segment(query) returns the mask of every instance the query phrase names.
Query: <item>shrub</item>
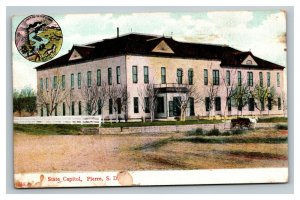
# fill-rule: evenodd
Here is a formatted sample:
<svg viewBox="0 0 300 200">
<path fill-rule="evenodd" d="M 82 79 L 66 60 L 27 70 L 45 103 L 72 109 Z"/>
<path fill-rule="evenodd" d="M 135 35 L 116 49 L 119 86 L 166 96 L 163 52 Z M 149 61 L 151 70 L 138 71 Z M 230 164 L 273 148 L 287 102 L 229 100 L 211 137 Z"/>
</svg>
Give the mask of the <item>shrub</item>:
<svg viewBox="0 0 300 200">
<path fill-rule="evenodd" d="M 288 130 L 288 125 L 282 124 L 278 124 L 277 126 L 276 124 L 276 128 L 279 130 Z"/>
<path fill-rule="evenodd" d="M 231 131 L 231 134 L 234 135 L 240 135 L 245 133 L 244 130 L 238 129 Z"/>
<path fill-rule="evenodd" d="M 206 135 L 211 136 L 217 136 L 221 135 L 221 132 L 217 129 L 213 129 L 209 131 L 206 133 Z"/>
<path fill-rule="evenodd" d="M 197 128 L 197 129 L 190 131 L 187 132 L 187 135 L 190 136 L 194 136 L 203 135 L 203 133 L 204 133 L 202 128 Z"/>
</svg>

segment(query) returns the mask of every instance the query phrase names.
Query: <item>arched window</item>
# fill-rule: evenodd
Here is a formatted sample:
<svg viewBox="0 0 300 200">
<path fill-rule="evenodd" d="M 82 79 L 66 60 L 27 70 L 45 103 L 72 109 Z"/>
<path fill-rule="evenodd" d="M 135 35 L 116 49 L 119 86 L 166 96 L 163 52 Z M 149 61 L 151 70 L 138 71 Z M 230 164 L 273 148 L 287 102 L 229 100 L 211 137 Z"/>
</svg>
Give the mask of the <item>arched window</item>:
<svg viewBox="0 0 300 200">
<path fill-rule="evenodd" d="M 252 65 L 252 60 L 248 60 L 247 59 L 246 64 L 251 65 Z"/>
<path fill-rule="evenodd" d="M 188 79 L 189 85 L 192 85 L 193 83 L 193 70 L 191 67 L 188 71 Z"/>
<path fill-rule="evenodd" d="M 182 68 L 178 68 L 177 71 L 177 82 L 178 84 L 182 84 L 182 80 L 183 72 Z"/>
</svg>

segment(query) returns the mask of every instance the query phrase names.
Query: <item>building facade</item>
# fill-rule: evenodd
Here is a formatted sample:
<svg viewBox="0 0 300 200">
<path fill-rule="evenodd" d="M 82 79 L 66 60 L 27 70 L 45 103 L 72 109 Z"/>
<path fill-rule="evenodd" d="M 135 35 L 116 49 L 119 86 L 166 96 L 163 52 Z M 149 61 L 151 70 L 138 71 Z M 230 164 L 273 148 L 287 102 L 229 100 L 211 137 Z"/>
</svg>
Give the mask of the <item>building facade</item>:
<svg viewBox="0 0 300 200">
<path fill-rule="evenodd" d="M 169 37 L 137 34 L 129 34 L 82 46 L 75 46 L 66 54 L 49 62 L 37 67 L 38 93 L 38 99 L 42 96 L 52 96 L 52 88 L 56 91 L 56 95 L 60 97 L 54 100 L 40 101 L 38 108 L 39 116 L 54 115 L 102 115 L 104 119 L 127 118 L 131 120 L 139 120 L 143 118 L 150 118 L 149 99 L 145 91 L 148 85 L 153 86 L 156 96 L 154 115 L 156 119 L 166 119 L 180 116 L 182 109 L 180 105 L 190 89 L 194 89 L 188 98 L 187 109 L 183 111 L 188 116 L 202 117 L 211 116 L 252 115 L 283 115 L 285 102 L 284 67 L 256 57 L 250 52 L 242 52 L 228 46 L 179 42 Z M 92 95 L 88 88 L 96 88 L 100 89 L 105 87 L 107 99 L 99 104 L 98 109 L 91 112 L 92 104 L 87 96 Z M 241 97 L 241 106 L 231 94 L 237 90 L 238 86 L 245 88 L 247 100 Z M 124 93 L 119 92 L 115 102 L 108 93 L 113 92 L 113 87 L 117 91 L 126 90 L 128 100 L 123 102 Z M 253 93 L 263 90 L 267 93 L 265 99 L 259 102 Z M 53 109 L 49 108 L 49 104 L 53 104 Z M 123 108 L 126 103 L 126 109 Z"/>
</svg>

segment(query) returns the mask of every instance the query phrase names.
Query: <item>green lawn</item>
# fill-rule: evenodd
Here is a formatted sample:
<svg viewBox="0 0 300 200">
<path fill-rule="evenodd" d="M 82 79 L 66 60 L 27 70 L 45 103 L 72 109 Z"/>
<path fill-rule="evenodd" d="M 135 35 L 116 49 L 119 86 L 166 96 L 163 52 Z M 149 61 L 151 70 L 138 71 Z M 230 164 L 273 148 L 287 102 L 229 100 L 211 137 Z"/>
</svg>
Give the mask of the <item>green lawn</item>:
<svg viewBox="0 0 300 200">
<path fill-rule="evenodd" d="M 258 119 L 258 123 L 275 123 L 282 122 L 286 122 L 288 121 L 287 117 L 272 117 L 270 118 L 260 118 Z"/>
</svg>

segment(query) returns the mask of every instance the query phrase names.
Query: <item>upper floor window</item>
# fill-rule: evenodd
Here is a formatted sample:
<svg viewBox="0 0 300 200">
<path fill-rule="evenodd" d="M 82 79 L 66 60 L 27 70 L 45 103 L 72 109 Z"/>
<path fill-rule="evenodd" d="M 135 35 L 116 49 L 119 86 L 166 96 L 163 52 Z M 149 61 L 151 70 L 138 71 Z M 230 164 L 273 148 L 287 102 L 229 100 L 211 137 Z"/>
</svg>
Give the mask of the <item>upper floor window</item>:
<svg viewBox="0 0 300 200">
<path fill-rule="evenodd" d="M 242 78 L 241 71 L 238 71 L 238 86 L 241 86 L 242 84 Z"/>
<path fill-rule="evenodd" d="M 46 78 L 46 83 L 45 81 L 46 86 L 46 90 L 48 90 L 48 78 Z"/>
<path fill-rule="evenodd" d="M 65 89 L 65 75 L 62 75 L 62 89 Z"/>
<path fill-rule="evenodd" d="M 108 68 L 108 84 L 111 85 L 112 85 L 112 68 Z"/>
<path fill-rule="evenodd" d="M 57 76 L 54 76 L 53 79 L 52 85 L 54 89 L 57 89 Z"/>
<path fill-rule="evenodd" d="M 99 68 L 97 71 L 97 86 L 100 86 L 101 84 L 101 71 Z"/>
<path fill-rule="evenodd" d="M 280 87 L 280 74 L 281 73 L 277 72 L 277 87 Z"/>
<path fill-rule="evenodd" d="M 44 79 L 40 78 L 40 90 L 43 90 L 43 80 Z"/>
<path fill-rule="evenodd" d="M 74 74 L 72 72 L 71 77 L 71 89 L 74 89 Z M 90 87 L 90 86 L 89 85 L 89 87 Z"/>
<path fill-rule="evenodd" d="M 267 72 L 267 87 L 270 87 L 270 81 L 271 77 L 270 72 Z"/>
<path fill-rule="evenodd" d="M 82 88 L 81 87 L 81 73 L 79 71 L 77 78 L 78 83 L 77 81 L 78 84 L 78 89 Z"/>
<path fill-rule="evenodd" d="M 252 60 L 247 60 L 246 63 L 248 65 L 252 65 Z"/>
<path fill-rule="evenodd" d="M 261 72 L 259 72 L 259 79 L 260 83 L 259 81 L 260 87 L 263 87 L 263 73 Z"/>
<path fill-rule="evenodd" d="M 133 83 L 137 83 L 138 81 L 138 73 L 137 66 L 132 66 L 132 75 Z"/>
<path fill-rule="evenodd" d="M 144 66 L 144 83 L 149 83 L 149 71 L 148 66 Z"/>
<path fill-rule="evenodd" d="M 165 67 L 161 67 L 161 84 L 165 84 L 166 82 L 166 68 Z"/>
<path fill-rule="evenodd" d="M 178 68 L 177 71 L 177 82 L 178 84 L 182 84 L 182 82 L 183 70 L 180 68 Z"/>
<path fill-rule="evenodd" d="M 208 70 L 206 69 L 204 69 L 204 85 L 208 85 Z"/>
<path fill-rule="evenodd" d="M 92 77 L 91 73 L 93 72 L 89 71 L 87 73 L 87 81 L 88 87 L 91 87 L 92 83 L 92 78 L 91 75 Z"/>
<path fill-rule="evenodd" d="M 213 85 L 219 85 L 219 70 L 213 70 Z"/>
<path fill-rule="evenodd" d="M 226 72 L 226 83 L 229 87 L 231 81 L 230 78 L 230 72 L 228 69 Z"/>
<path fill-rule="evenodd" d="M 247 85 L 249 86 L 253 86 L 253 72 L 247 72 Z"/>
<path fill-rule="evenodd" d="M 188 79 L 189 85 L 192 85 L 193 83 L 193 69 L 189 69 L 188 72 Z"/>
<path fill-rule="evenodd" d="M 116 72 L 117 84 L 120 84 L 121 81 L 120 76 L 121 78 L 120 66 L 117 66 L 116 68 Z"/>
</svg>

